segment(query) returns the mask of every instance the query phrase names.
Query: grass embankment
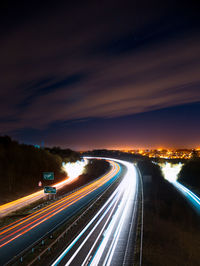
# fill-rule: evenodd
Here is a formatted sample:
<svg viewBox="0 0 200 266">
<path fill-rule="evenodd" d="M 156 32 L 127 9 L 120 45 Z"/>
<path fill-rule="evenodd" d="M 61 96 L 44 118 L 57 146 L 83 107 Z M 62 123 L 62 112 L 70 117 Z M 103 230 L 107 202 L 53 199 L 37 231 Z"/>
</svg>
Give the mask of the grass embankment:
<svg viewBox="0 0 200 266">
<path fill-rule="evenodd" d="M 140 169 L 143 176 L 148 175 L 152 176 L 152 182 L 144 182 L 144 220 L 143 243 L 143 265 L 151 266 L 169 266 L 167 265 L 176 266 L 180 265 L 183 266 L 194 266 L 199 265 L 200 243 L 199 241 L 200 237 L 200 231 L 199 218 L 187 202 L 176 190 L 172 185 L 163 179 L 159 166 L 153 164 L 148 160 L 138 163 Z"/>
</svg>

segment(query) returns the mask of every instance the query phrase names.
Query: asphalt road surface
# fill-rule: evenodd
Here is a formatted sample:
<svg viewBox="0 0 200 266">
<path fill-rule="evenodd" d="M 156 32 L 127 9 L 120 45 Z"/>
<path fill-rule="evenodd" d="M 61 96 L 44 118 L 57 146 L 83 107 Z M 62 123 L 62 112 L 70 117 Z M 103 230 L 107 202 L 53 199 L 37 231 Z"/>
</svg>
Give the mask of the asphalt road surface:
<svg viewBox="0 0 200 266">
<path fill-rule="evenodd" d="M 63 198 L 44 208 L 3 228 L 0 228 L 0 265 L 5 265 L 8 261 L 49 232 L 58 225 L 71 217 L 92 200 L 99 196 L 119 175 L 121 171 L 121 165 L 112 161 L 109 161 L 111 165 L 111 170 L 106 174 L 100 178 L 93 182 L 64 197 Z"/>
<path fill-rule="evenodd" d="M 53 266 L 58 265 L 70 265 L 74 266 L 85 265 L 91 265 L 95 266 L 100 265 L 113 265 L 117 266 L 126 265 L 133 265 L 134 243 L 135 243 L 136 229 L 138 190 L 138 176 L 134 165 L 127 162 L 116 160 L 112 160 L 123 165 L 128 169 L 122 181 L 103 206 L 98 212 L 79 234 L 52 264 Z"/>
<path fill-rule="evenodd" d="M 8 203 L 1 205 L 0 206 L 0 218 L 5 216 L 12 212 L 22 208 L 36 201 L 45 197 L 47 195 L 44 193 L 44 189 L 41 190 L 36 192 L 18 199 Z M 56 190 L 58 190 L 76 181 L 77 177 L 75 176 L 71 177 L 68 177 L 62 181 L 55 184 L 52 184 L 53 187 L 56 187 Z"/>
</svg>

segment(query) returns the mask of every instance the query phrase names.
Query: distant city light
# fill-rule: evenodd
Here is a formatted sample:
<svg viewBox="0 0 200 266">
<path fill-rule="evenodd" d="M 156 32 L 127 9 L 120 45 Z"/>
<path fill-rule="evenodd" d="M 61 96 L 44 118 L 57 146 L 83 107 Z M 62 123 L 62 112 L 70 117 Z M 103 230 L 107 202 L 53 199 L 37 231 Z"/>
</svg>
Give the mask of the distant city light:
<svg viewBox="0 0 200 266">
<path fill-rule="evenodd" d="M 171 149 L 163 148 L 160 148 L 156 149 L 135 149 L 137 150 L 129 149 L 124 149 L 120 151 L 125 152 L 133 154 L 139 154 L 143 156 L 147 156 L 150 158 L 154 158 L 173 159 L 191 159 L 193 155 L 194 151 L 194 149 Z M 197 156 L 199 156 L 200 158 L 200 149 L 195 149 Z"/>
</svg>

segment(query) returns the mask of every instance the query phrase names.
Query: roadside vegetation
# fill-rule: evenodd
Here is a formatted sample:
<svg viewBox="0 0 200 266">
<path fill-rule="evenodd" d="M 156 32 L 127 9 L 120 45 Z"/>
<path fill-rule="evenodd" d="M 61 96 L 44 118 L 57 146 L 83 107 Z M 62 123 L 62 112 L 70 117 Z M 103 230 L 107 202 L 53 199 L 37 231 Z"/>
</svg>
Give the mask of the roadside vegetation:
<svg viewBox="0 0 200 266">
<path fill-rule="evenodd" d="M 161 170 L 159 166 L 152 163 L 149 159 L 138 161 L 138 166 L 144 179 L 144 224 L 143 247 L 143 265 L 172 266 L 183 265 L 181 266 L 197 265 L 199 264 L 200 244 L 199 246 L 200 233 L 199 218 L 183 197 L 176 191 L 174 187 L 163 178 Z M 145 176 L 151 176 L 151 180 L 150 178 L 145 179 Z"/>
<path fill-rule="evenodd" d="M 101 149 L 100 150 L 96 150 L 88 151 L 83 153 L 84 156 L 88 156 L 105 157 L 117 159 L 133 162 L 133 161 L 137 161 L 142 159 L 145 157 L 139 154 L 133 154 L 117 150 L 113 150 Z"/>
<path fill-rule="evenodd" d="M 190 160 L 186 163 L 183 166 L 178 176 L 178 181 L 182 183 L 187 186 L 192 187 L 200 193 L 200 158 L 198 157 L 197 157 Z"/>
<path fill-rule="evenodd" d="M 74 151 L 70 149 L 60 149 L 62 148 L 55 146 L 57 147 L 49 148 L 45 148 L 45 150 L 46 150 L 52 154 L 56 155 L 62 158 L 62 161 L 66 163 L 71 162 L 75 162 L 81 159 L 80 157 L 80 153 Z"/>
<path fill-rule="evenodd" d="M 178 158 L 176 159 L 162 158 L 155 158 L 151 159 L 155 162 L 160 163 L 165 163 L 176 164 L 181 163 L 183 164 L 187 162 L 189 160 L 187 159 L 182 159 Z"/>
<path fill-rule="evenodd" d="M 107 172 L 110 168 L 110 164 L 104 160 L 99 160 L 93 159 L 95 160 L 89 160 L 85 168 L 84 173 L 77 178 L 74 182 L 65 186 L 57 191 L 56 197 L 53 201 L 88 183 L 96 179 Z M 48 180 L 48 181 L 43 180 L 41 173 L 37 174 L 41 176 L 41 179 L 36 178 L 36 180 L 32 180 L 35 186 L 30 189 L 30 183 L 26 183 L 28 184 L 23 186 L 16 187 L 22 190 L 18 190 L 14 191 L 11 196 L 10 192 L 8 188 L 4 190 L 4 194 L 1 198 L 3 203 L 5 203 L 7 198 L 8 202 L 9 201 L 19 197 L 24 196 L 27 194 L 34 192 L 34 187 L 36 191 L 42 188 L 37 185 L 38 180 L 42 180 L 43 186 L 48 185 L 66 177 L 66 173 L 60 171 L 62 164 L 62 159 L 57 155 L 53 155 L 48 151 L 40 150 L 31 146 L 27 147 L 28 150 L 30 148 L 29 152 L 33 158 L 32 152 L 42 152 L 46 155 L 48 155 L 44 158 L 48 161 L 49 157 L 51 159 L 59 158 L 60 163 L 58 165 L 57 176 L 60 174 L 59 177 L 52 181 Z M 52 199 L 50 200 L 46 198 L 42 198 L 42 199 L 14 212 L 13 212 L 8 216 L 3 217 L 0 222 L 0 227 L 6 225 L 32 213 L 36 211 L 41 208 L 45 207 L 46 205 L 51 204 Z M 69 161 L 74 163 L 75 158 L 80 159 L 80 157 L 77 153 L 70 150 L 70 154 L 72 155 L 72 160 Z M 51 168 L 41 169 L 44 171 L 55 171 L 57 168 L 52 168 L 51 164 Z M 26 178 L 29 180 L 28 176 L 32 176 L 28 168 Z M 65 162 L 67 162 L 66 152 L 63 158 L 65 158 Z M 18 180 L 22 180 L 20 175 L 20 171 L 19 173 Z M 7 182 L 4 184 L 8 186 Z M 60 147 L 58 151 L 61 151 Z M 34 175 L 32 178 L 35 179 Z M 52 161 L 48 162 L 52 163 Z"/>
<path fill-rule="evenodd" d="M 50 185 L 64 179 L 67 175 L 62 169 L 62 162 L 75 162 L 81 158 L 79 153 L 68 149 L 62 149 L 59 147 L 48 148 L 42 149 L 31 145 L 19 144 L 17 141 L 13 140 L 8 136 L 0 136 L 0 183 L 1 181 L 0 205 L 37 191 L 41 189 L 38 185 L 41 180 L 43 185 L 41 186 Z M 60 194 L 66 193 L 89 182 L 103 174 L 109 169 L 109 163 L 102 160 L 89 160 L 89 162 L 85 169 L 84 173 L 73 183 L 62 190 Z M 43 180 L 43 172 L 54 172 L 55 179 L 52 181 Z"/>
<path fill-rule="evenodd" d="M 70 150 L 65 151 L 65 150 L 56 153 L 54 149 L 43 149 L 37 148 L 31 145 L 20 144 L 16 141 L 12 140 L 9 136 L 0 137 L 0 177 L 1 187 L 0 200 L 0 204 L 7 202 L 36 191 L 40 189 L 38 186 L 39 181 L 42 181 L 43 185 L 47 184 L 48 185 L 52 183 L 56 182 L 66 177 L 66 173 L 62 171 L 62 164 L 63 160 L 68 161 L 73 161 L 80 158 L 79 154 Z M 55 181 L 49 181 L 45 182 L 43 179 L 43 172 L 54 172 L 55 177 Z M 61 152 L 63 156 L 59 156 Z"/>
</svg>

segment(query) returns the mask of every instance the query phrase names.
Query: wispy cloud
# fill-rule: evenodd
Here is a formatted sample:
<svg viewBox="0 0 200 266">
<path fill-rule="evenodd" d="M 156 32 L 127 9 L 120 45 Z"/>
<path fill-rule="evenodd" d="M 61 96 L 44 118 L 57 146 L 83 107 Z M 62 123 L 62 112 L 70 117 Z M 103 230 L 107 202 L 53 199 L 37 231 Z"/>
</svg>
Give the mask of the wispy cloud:
<svg viewBox="0 0 200 266">
<path fill-rule="evenodd" d="M 57 121 L 79 120 L 95 117 L 116 117 L 144 112 L 182 104 L 200 101 L 200 93 L 199 89 L 200 81 L 199 73 L 200 65 L 200 39 L 195 37 L 195 33 L 188 30 L 184 31 L 184 21 L 179 23 L 173 15 L 165 22 L 165 9 L 161 8 L 159 13 L 152 12 L 150 17 L 140 6 L 139 13 L 144 12 L 145 18 L 141 20 L 136 11 L 129 10 L 116 3 L 118 8 L 113 12 L 113 3 L 104 4 L 98 8 L 95 4 L 88 5 L 70 6 L 70 8 L 51 10 L 36 19 L 29 20 L 27 24 L 21 24 L 5 36 L 0 46 L 1 54 L 1 77 L 0 106 L 0 131 L 5 132 L 23 128 L 45 128 Z"/>
</svg>

